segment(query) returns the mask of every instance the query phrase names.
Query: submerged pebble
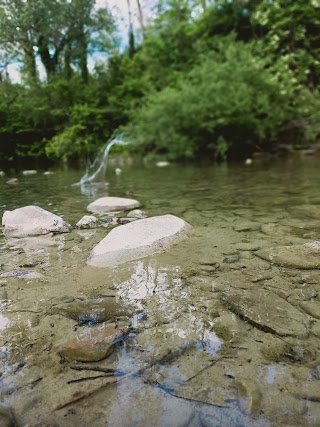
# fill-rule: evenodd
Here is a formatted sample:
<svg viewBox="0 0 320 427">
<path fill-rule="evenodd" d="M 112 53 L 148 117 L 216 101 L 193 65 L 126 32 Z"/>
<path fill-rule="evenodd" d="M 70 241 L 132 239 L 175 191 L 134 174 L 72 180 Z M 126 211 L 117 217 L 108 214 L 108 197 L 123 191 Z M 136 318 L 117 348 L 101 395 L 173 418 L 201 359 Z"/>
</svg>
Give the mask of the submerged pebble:
<svg viewBox="0 0 320 427">
<path fill-rule="evenodd" d="M 123 322 L 116 323 L 110 323 L 106 325 L 98 326 L 90 328 L 86 327 L 79 333 L 77 337 L 61 346 L 58 350 L 60 356 L 70 359 L 85 362 L 91 362 L 103 360 L 111 354 L 113 350 L 113 345 L 118 341 L 124 338 L 124 336 L 129 332 L 128 324 Z"/>
</svg>

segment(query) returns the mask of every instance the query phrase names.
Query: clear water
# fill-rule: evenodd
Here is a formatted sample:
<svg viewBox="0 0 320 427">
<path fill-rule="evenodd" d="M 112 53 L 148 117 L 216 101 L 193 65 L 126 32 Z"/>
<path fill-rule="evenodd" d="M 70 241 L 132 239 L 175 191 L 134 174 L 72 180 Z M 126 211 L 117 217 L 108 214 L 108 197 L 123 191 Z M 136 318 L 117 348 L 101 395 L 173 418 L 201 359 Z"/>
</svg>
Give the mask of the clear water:
<svg viewBox="0 0 320 427">
<path fill-rule="evenodd" d="M 90 250 L 112 229 L 107 216 L 100 217 L 100 226 L 94 230 L 73 231 L 47 240 L 40 245 L 20 240 L 10 241 L 0 238 L 1 273 L 17 270 L 43 273 L 45 280 L 29 280 L 12 277 L 0 277 L 0 374 L 1 402 L 11 407 L 19 426 L 239 426 L 320 425 L 319 365 L 320 321 L 316 315 L 310 316 L 300 307 L 303 302 L 319 303 L 318 294 L 320 283 L 318 270 L 302 270 L 274 265 L 256 256 L 254 247 L 272 247 L 305 243 L 320 239 L 320 220 L 308 214 L 308 209 L 320 207 L 320 158 L 297 158 L 255 161 L 253 165 L 217 165 L 209 167 L 172 165 L 166 168 L 122 165 L 123 173 L 118 177 L 110 166 L 105 182 L 79 186 L 71 186 L 80 180 L 83 170 L 62 169 L 47 177 L 40 171 L 35 176 L 7 175 L 0 180 L 0 212 L 33 204 L 60 215 L 73 226 L 86 212 L 86 206 L 96 198 L 108 195 L 138 199 L 149 216 L 171 213 L 184 219 L 194 227 L 191 235 L 164 253 L 125 264 L 115 269 L 99 269 L 85 266 Z M 94 327 L 52 312 L 55 304 L 75 300 L 97 300 L 111 294 L 132 312 L 130 332 L 107 359 L 84 366 L 110 367 L 127 374 L 139 372 L 59 410 L 54 410 L 57 406 L 71 400 L 76 393 L 90 391 L 110 380 L 104 378 L 68 383 L 82 377 L 94 376 L 97 372 L 71 370 L 70 366 L 82 364 L 59 358 L 58 348 L 87 328 Z M 306 337 L 282 336 L 267 332 L 240 318 L 223 302 L 224 289 L 251 291 L 261 289 L 271 291 L 304 314 L 310 323 L 309 332 Z M 14 176 L 19 178 L 18 184 L 10 185 L 5 182 Z M 261 318 L 273 307 L 261 305 Z M 251 250 L 238 250 L 239 244 L 252 245 Z"/>
</svg>

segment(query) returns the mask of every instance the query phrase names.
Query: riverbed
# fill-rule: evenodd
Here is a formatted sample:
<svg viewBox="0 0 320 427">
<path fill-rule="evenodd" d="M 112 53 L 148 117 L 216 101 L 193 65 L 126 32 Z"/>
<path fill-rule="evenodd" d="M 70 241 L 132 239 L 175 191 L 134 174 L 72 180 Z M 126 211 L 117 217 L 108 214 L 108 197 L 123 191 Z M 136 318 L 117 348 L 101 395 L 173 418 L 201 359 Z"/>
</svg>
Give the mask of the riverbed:
<svg viewBox="0 0 320 427">
<path fill-rule="evenodd" d="M 252 165 L 226 164 L 208 166 L 172 165 L 161 168 L 151 165 L 121 165 L 122 174 L 115 174 L 115 167 L 108 167 L 105 182 L 77 185 L 84 171 L 73 169 L 55 169 L 47 176 L 40 169 L 37 174 L 28 176 L 12 171 L 0 178 L 0 213 L 27 205 L 39 206 L 62 217 L 73 226 L 72 232 L 37 240 L 0 238 L 0 330 L 0 390 L 1 396 L 0 425 L 9 426 L 14 418 L 18 426 L 90 426 L 191 426 L 320 426 L 320 277 L 319 268 L 284 262 L 276 255 L 279 247 L 301 247 L 307 243 L 320 241 L 320 158 L 296 156 L 282 159 L 255 159 Z M 148 217 L 173 213 L 193 226 L 188 236 L 164 252 L 123 264 L 116 268 L 99 268 L 87 266 L 86 261 L 92 249 L 127 213 L 97 216 L 100 223 L 96 229 L 78 230 L 74 227 L 93 200 L 105 196 L 130 197 L 138 200 Z M 111 299 L 123 310 L 107 321 L 117 323 L 125 320 L 131 328 L 114 346 L 110 356 L 96 362 L 79 362 L 62 357 L 59 350 L 65 343 L 102 326 L 95 309 Z M 87 307 L 76 317 L 65 309 L 72 306 Z M 10 178 L 19 178 L 16 183 L 7 184 Z M 42 277 L 31 278 L 35 272 Z"/>
</svg>

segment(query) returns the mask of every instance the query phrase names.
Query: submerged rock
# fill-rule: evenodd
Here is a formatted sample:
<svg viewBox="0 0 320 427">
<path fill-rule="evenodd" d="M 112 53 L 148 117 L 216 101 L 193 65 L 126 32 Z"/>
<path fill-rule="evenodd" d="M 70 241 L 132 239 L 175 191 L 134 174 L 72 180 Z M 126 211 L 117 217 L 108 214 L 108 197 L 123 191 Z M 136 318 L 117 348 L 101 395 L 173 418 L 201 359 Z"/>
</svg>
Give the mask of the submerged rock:
<svg viewBox="0 0 320 427">
<path fill-rule="evenodd" d="M 14 427 L 17 425 L 15 421 L 13 413 L 10 407 L 6 406 L 2 403 L 0 405 L 0 426 L 3 427 Z"/>
<path fill-rule="evenodd" d="M 15 185 L 19 183 L 19 182 L 18 178 L 12 178 L 7 181 L 5 182 L 9 185 Z"/>
<path fill-rule="evenodd" d="M 29 280 L 32 279 L 44 279 L 45 277 L 44 275 L 40 273 L 35 271 L 17 270 L 12 270 L 14 271 L 5 272 L 0 274 L 0 277 L 3 278 L 9 278 L 11 277 L 16 278 Z"/>
<path fill-rule="evenodd" d="M 262 249 L 254 253 L 261 258 L 282 266 L 305 269 L 320 269 L 320 242 L 315 241 L 315 242 L 308 243 L 299 245 L 275 247 Z"/>
<path fill-rule="evenodd" d="M 270 332 L 282 336 L 305 337 L 308 333 L 309 322 L 306 316 L 289 303 L 272 292 L 268 290 L 260 289 L 242 290 L 244 289 L 234 290 L 225 291 L 223 298 L 227 303 L 231 311 L 238 315 L 260 329 L 266 332 Z"/>
<path fill-rule="evenodd" d="M 301 308 L 307 313 L 313 317 L 319 319 L 320 319 L 320 301 L 318 300 L 315 300 L 311 301 L 304 301 L 300 303 Z"/>
<path fill-rule="evenodd" d="M 70 225 L 65 222 L 62 218 L 37 206 L 24 206 L 26 207 L 19 208 L 12 211 L 5 211 L 3 215 L 2 222 L 3 232 L 6 237 L 20 237 L 41 235 L 51 233 L 64 233 L 70 231 Z"/>
<path fill-rule="evenodd" d="M 97 219 L 95 216 L 91 215 L 85 215 L 77 222 L 76 227 L 80 229 L 86 229 L 95 228 L 97 225 Z"/>
<path fill-rule="evenodd" d="M 58 352 L 62 357 L 83 362 L 91 362 L 103 360 L 110 355 L 113 350 L 113 345 L 127 334 L 129 329 L 127 323 L 123 322 L 111 323 L 91 328 L 86 328 L 75 338 L 58 349 Z"/>
<path fill-rule="evenodd" d="M 165 215 L 144 219 L 115 228 L 93 249 L 87 263 L 92 266 L 103 267 L 112 267 L 130 261 L 139 259 L 162 251 L 167 248 L 190 229 L 190 225 L 183 220 L 173 215 Z"/>
<path fill-rule="evenodd" d="M 320 205 L 303 205 L 301 206 L 297 206 L 290 209 L 293 214 L 299 218 L 306 219 L 314 219 L 319 220 L 320 216 Z"/>
<path fill-rule="evenodd" d="M 96 200 L 87 206 L 87 210 L 94 213 L 105 213 L 117 211 L 130 210 L 140 206 L 140 204 L 137 200 L 125 198 L 113 197 L 103 197 Z"/>
<path fill-rule="evenodd" d="M 81 324 L 86 323 L 92 324 L 104 322 L 119 317 L 132 315 L 132 311 L 126 308 L 115 300 L 117 299 L 113 297 L 107 297 L 96 300 L 94 299 L 82 301 L 80 300 L 54 305 L 51 310 L 51 314 L 60 314 L 77 321 Z"/>
</svg>

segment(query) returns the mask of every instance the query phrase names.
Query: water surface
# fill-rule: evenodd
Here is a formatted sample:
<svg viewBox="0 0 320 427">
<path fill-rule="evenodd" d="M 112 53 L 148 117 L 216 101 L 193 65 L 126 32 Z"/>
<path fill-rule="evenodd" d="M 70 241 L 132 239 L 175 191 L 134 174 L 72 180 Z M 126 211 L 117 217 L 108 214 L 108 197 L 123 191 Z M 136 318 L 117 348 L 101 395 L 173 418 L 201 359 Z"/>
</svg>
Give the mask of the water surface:
<svg viewBox="0 0 320 427">
<path fill-rule="evenodd" d="M 68 234 L 49 237 L 40 244 L 23 239 L 8 240 L 0 238 L 1 272 L 20 271 L 39 272 L 45 276 L 44 281 L 11 277 L 0 277 L 0 336 L 1 400 L 11 407 L 19 425 L 40 426 L 241 426 L 320 425 L 319 365 L 320 327 L 319 308 L 308 314 L 301 306 L 306 303 L 319 307 L 319 270 L 302 270 L 273 264 L 255 255 L 259 248 L 295 245 L 320 240 L 320 222 L 312 213 L 320 206 L 319 158 L 292 158 L 255 162 L 252 166 L 222 164 L 209 167 L 172 165 L 166 168 L 123 165 L 122 175 L 116 176 L 112 167 L 107 170 L 106 183 L 77 186 L 71 185 L 79 181 L 84 171 L 67 169 L 55 170 L 53 175 L 46 176 L 40 171 L 34 176 L 8 174 L 0 180 L 0 212 L 33 204 L 60 215 L 73 226 L 86 213 L 86 206 L 98 197 L 107 196 L 131 197 L 139 200 L 148 216 L 174 214 L 189 222 L 193 228 L 191 235 L 164 253 L 125 264 L 115 269 L 87 267 L 86 260 L 90 251 L 113 227 L 108 216 L 99 217 L 99 227 L 94 230 L 73 230 Z M 71 400 L 75 394 L 97 388 L 110 380 L 101 378 L 69 383 L 76 379 L 94 376 L 97 372 L 71 370 L 78 362 L 61 359 L 57 351 L 61 345 L 85 331 L 97 327 L 93 310 L 91 322 L 70 318 L 54 312 L 57 305 L 74 301 L 102 301 L 111 295 L 125 308 L 130 307 L 130 334 L 117 344 L 113 353 L 102 361 L 82 365 L 114 368 L 118 374 L 134 374 L 60 410 L 54 410 L 57 406 Z M 274 301 L 284 301 L 305 317 L 309 329 L 304 336 L 283 335 L 266 330 L 273 308 L 268 299 L 261 301 L 260 315 L 264 326 L 257 324 L 229 304 L 227 296 L 235 292 L 257 294 L 274 296 Z M 16 186 L 5 183 L 11 176 L 20 178 Z"/>
</svg>

